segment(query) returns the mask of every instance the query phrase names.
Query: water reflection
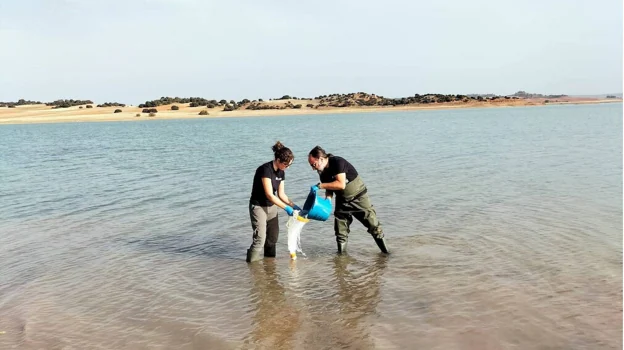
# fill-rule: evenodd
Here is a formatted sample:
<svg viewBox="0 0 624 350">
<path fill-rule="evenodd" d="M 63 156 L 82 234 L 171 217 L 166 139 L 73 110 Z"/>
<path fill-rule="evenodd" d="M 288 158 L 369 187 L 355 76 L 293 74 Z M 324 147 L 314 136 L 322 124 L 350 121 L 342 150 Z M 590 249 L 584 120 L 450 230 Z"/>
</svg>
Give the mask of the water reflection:
<svg viewBox="0 0 624 350">
<path fill-rule="evenodd" d="M 302 348 L 325 349 L 376 349 L 374 330 L 372 326 L 378 313 L 378 307 L 382 299 L 383 276 L 389 257 L 380 255 L 375 257 L 372 261 L 363 261 L 347 255 L 339 255 L 332 258 L 331 263 L 332 271 L 328 274 L 328 278 L 319 294 L 329 290 L 327 299 L 321 300 L 313 300 L 310 308 L 311 312 L 310 319 L 306 324 Z"/>
<path fill-rule="evenodd" d="M 345 335 L 342 339 L 338 339 L 337 345 L 346 348 L 370 349 L 375 348 L 374 340 L 371 334 L 372 327 L 369 319 L 377 314 L 377 308 L 381 300 L 381 278 L 387 265 L 387 257 L 379 255 L 371 262 L 362 262 L 348 256 L 335 256 L 334 261 L 334 277 L 338 290 L 338 302 L 339 318 Z"/>
<path fill-rule="evenodd" d="M 275 259 L 263 259 L 265 261 L 248 264 L 253 283 L 250 293 L 252 301 L 255 305 L 252 319 L 253 329 L 244 342 L 244 349 L 294 349 L 294 336 L 299 328 L 300 318 L 300 312 L 286 296 L 286 289 L 280 281 Z"/>
</svg>

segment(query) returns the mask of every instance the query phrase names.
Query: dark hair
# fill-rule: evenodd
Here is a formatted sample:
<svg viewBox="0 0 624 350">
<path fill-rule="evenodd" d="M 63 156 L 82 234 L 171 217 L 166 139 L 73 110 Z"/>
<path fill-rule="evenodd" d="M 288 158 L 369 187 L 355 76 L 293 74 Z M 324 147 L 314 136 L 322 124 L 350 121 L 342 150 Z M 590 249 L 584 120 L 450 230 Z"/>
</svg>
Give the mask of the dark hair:
<svg viewBox="0 0 624 350">
<path fill-rule="evenodd" d="M 294 160 L 294 156 L 291 150 L 283 145 L 280 141 L 277 141 L 273 147 L 272 145 L 272 149 L 274 153 L 275 160 L 279 160 L 282 164 L 288 164 L 292 161 Z"/>
<path fill-rule="evenodd" d="M 329 154 L 321 147 L 317 145 L 317 146 L 312 149 L 309 153 L 309 155 L 315 158 L 322 158 L 320 157 L 327 158 L 333 156 L 331 153 Z"/>
</svg>

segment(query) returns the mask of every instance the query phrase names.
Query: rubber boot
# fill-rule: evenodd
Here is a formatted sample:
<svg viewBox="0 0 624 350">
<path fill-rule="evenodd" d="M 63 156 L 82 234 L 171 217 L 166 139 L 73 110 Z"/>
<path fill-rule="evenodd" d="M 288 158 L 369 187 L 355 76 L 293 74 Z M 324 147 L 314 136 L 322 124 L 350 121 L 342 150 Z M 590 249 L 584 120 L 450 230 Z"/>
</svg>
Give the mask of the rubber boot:
<svg viewBox="0 0 624 350">
<path fill-rule="evenodd" d="M 339 254 L 346 254 L 347 252 L 347 242 L 337 242 L 338 255 Z"/>
<path fill-rule="evenodd" d="M 250 249 L 248 249 L 247 252 L 246 262 L 249 263 L 262 259 L 262 258 L 259 251 L 254 251 Z"/>
<path fill-rule="evenodd" d="M 384 238 L 379 238 L 373 237 L 376 243 L 382 252 L 386 254 L 389 254 L 389 252 L 386 246 Z"/>
<path fill-rule="evenodd" d="M 276 257 L 276 246 L 274 245 L 272 246 L 265 246 L 264 251 L 264 257 L 272 257 L 272 258 Z"/>
</svg>

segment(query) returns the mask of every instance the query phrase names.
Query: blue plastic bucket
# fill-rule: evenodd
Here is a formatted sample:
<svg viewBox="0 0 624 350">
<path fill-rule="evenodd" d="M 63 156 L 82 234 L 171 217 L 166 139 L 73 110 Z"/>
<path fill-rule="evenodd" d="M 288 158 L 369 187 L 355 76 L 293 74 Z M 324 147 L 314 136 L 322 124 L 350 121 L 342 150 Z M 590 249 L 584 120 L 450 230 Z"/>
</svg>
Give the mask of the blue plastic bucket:
<svg viewBox="0 0 624 350">
<path fill-rule="evenodd" d="M 331 203 L 331 199 L 322 197 L 317 195 L 316 192 L 311 190 L 302 209 L 302 215 L 307 217 L 309 219 L 321 221 L 325 221 L 329 218 L 331 211 L 332 207 Z"/>
</svg>

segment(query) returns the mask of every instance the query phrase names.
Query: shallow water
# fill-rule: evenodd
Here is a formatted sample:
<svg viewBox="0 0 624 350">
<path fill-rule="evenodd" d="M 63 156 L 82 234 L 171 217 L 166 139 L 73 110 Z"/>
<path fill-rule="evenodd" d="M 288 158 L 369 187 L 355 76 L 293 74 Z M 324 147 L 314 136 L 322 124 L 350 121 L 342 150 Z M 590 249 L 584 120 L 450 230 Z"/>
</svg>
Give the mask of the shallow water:
<svg viewBox="0 0 624 350">
<path fill-rule="evenodd" d="M 0 126 L 0 257 L 0 348 L 49 349 L 401 349 L 599 349 L 622 348 L 622 104 L 401 112 L 367 114 L 99 123 Z M 319 181 L 305 160 L 308 151 L 317 144 L 351 161 L 363 177 L 384 228 L 392 255 L 383 257 L 361 223 L 353 222 L 348 256 L 337 256 L 332 221 L 307 223 L 302 232 L 302 247 L 308 258 L 289 261 L 286 236 L 286 215 L 280 213 L 281 233 L 277 258 L 249 265 L 243 261 L 252 236 L 247 207 L 255 167 L 272 158 L 270 147 L 278 139 L 295 151 L 295 163 L 287 170 L 286 191 L 301 206 L 311 185 Z"/>
</svg>

